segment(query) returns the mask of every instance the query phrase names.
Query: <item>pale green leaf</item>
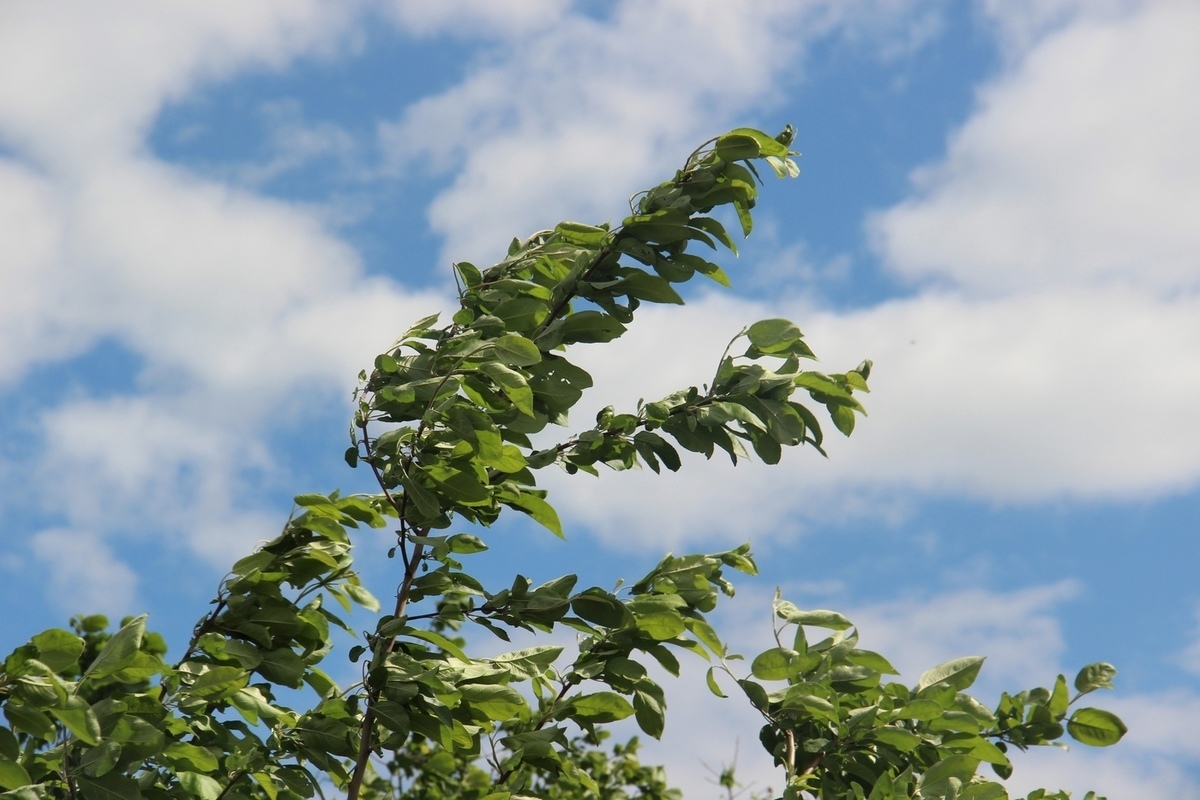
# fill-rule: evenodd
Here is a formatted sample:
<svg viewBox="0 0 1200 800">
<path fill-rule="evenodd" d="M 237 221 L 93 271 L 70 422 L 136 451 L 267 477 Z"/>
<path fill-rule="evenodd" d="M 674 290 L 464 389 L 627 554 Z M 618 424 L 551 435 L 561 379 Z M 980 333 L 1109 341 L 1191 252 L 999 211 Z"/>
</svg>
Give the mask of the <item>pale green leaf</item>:
<svg viewBox="0 0 1200 800">
<path fill-rule="evenodd" d="M 959 658 L 946 662 L 923 673 L 918 682 L 916 689 L 918 693 L 930 688 L 950 687 L 956 690 L 963 690 L 972 685 L 981 668 L 985 657 L 972 656 Z"/>
<path fill-rule="evenodd" d="M 1084 744 L 1099 747 L 1106 747 L 1117 743 L 1128 730 L 1125 724 L 1114 714 L 1105 710 L 1093 708 L 1082 708 L 1076 710 L 1067 721 L 1067 731 L 1075 739 Z"/>
<path fill-rule="evenodd" d="M 132 664 L 135 654 L 139 651 L 144 633 L 147 615 L 143 614 L 131 620 L 119 630 L 105 643 L 104 647 L 80 679 L 80 684 L 90 679 L 101 679 L 109 676 Z"/>
</svg>

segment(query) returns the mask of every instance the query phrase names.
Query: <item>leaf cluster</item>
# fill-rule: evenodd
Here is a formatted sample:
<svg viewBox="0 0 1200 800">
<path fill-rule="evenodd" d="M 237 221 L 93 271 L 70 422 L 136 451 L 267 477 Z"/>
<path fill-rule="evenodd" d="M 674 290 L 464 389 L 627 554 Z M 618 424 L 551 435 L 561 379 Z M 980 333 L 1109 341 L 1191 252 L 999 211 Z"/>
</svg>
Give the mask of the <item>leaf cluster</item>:
<svg viewBox="0 0 1200 800">
<path fill-rule="evenodd" d="M 720 219 L 723 208 L 750 234 L 762 164 L 782 178 L 797 175 L 790 127 L 776 137 L 742 127 L 704 143 L 668 181 L 636 195 L 619 225 L 566 222 L 512 243 L 504 260 L 486 269 L 456 263 L 460 305 L 445 325 L 436 314 L 416 322 L 361 374 L 346 462 L 369 469 L 380 487 L 375 496 L 301 495 L 281 534 L 235 564 L 178 660 L 167 662 L 163 638 L 145 632 L 145 617 L 128 619 L 111 635 L 102 617 L 77 617 L 73 630 L 46 630 L 7 657 L 0 672 L 0 799 L 293 800 L 335 791 L 349 800 L 643 797 L 678 800 L 660 768 L 640 764 L 636 740 L 607 747 L 607 725 L 631 718 L 645 735 L 661 737 L 667 721 L 665 692 L 651 670 L 680 675 L 680 652 L 709 660 L 709 688 L 735 659 L 708 620 L 720 597 L 734 594 L 727 572 L 757 573 L 748 545 L 719 553 L 667 556 L 639 581 L 580 590 L 572 573 L 538 585 L 519 573 L 503 588 L 485 586 L 463 563 L 488 551 L 487 530 L 506 511 L 520 511 L 561 538 L 563 525 L 535 476 L 552 464 L 571 474 L 637 468 L 680 470 L 683 451 L 777 464 L 785 447 L 808 445 L 824 455 L 823 423 L 852 434 L 872 364 L 835 374 L 804 368 L 815 357 L 796 324 L 779 318 L 759 321 L 735 334 L 710 379 L 624 411 L 605 407 L 588 426 L 556 436 L 593 381 L 572 359 L 573 347 L 607 343 L 622 335 L 644 303 L 681 304 L 678 287 L 697 275 L 729 285 L 712 253 L 738 247 Z M 1004 696 L 993 713 L 966 694 L 982 659 L 961 659 L 929 671 L 913 689 L 881 679 L 895 671 L 881 655 L 860 649 L 849 621 L 832 611 L 804 611 L 776 598 L 775 646 L 759 654 L 737 684 L 766 721 L 760 740 L 786 774 L 785 798 L 1006 798 L 1002 785 L 976 774 L 986 762 L 999 778 L 1011 771 L 1006 749 L 1051 743 L 1065 735 L 1094 746 L 1114 743 L 1124 724 L 1104 710 L 1068 707 L 1113 678 L 1108 665 L 1085 667 L 1069 700 L 1062 677 L 1053 687 Z M 394 598 L 383 611 L 353 569 L 352 542 L 367 529 L 390 532 L 398 573 Z M 349 654 L 362 680 L 340 689 L 320 666 L 355 605 L 378 616 Z M 510 641 L 513 631 L 574 634 L 575 648 L 546 643 L 479 658 L 464 628 Z M 833 631 L 810 644 L 805 628 Z"/>
<path fill-rule="evenodd" d="M 1002 783 L 978 773 L 984 764 L 1001 780 L 1012 775 L 1009 749 L 1052 744 L 1067 734 L 1080 743 L 1103 747 L 1117 743 L 1127 730 L 1112 712 L 1086 707 L 1067 712 L 1078 699 L 1100 688 L 1109 688 L 1117 670 L 1105 663 L 1088 665 L 1077 674 L 1075 697 L 1068 697 L 1065 677 L 1059 675 L 1052 690 L 1040 688 L 1002 697 L 994 712 L 966 693 L 980 672 L 984 657 L 961 657 L 927 670 L 913 687 L 883 679 L 898 673 L 882 654 L 858 648 L 858 634 L 845 616 L 829 610 L 801 610 L 777 594 L 774 602 L 776 646 L 759 653 L 751 662 L 750 675 L 735 681 L 765 721 L 759 739 L 788 777 L 783 797 L 856 798 L 860 800 L 897 800 L 901 798 L 955 798 L 959 800 L 1006 800 L 1009 796 Z M 724 697 L 715 677 L 718 670 L 734 676 L 727 660 L 708 671 L 709 689 Z M 1068 794 L 1039 792 L 1036 797 L 1067 800 Z M 829 632 L 812 642 L 810 628 Z"/>
</svg>

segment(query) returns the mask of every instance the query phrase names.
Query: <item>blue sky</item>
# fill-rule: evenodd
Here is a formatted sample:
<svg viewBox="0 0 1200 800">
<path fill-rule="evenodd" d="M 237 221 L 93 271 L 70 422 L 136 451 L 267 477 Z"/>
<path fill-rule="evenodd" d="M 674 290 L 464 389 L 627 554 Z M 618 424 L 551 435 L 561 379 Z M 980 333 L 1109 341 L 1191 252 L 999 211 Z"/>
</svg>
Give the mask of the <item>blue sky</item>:
<svg viewBox="0 0 1200 800">
<path fill-rule="evenodd" d="M 604 585 L 645 572 L 663 553 L 753 542 L 764 570 L 722 614 L 733 641 L 747 653 L 767 646 L 770 596 L 777 584 L 799 605 L 838 608 L 860 624 L 865 645 L 894 656 L 908 677 L 957 654 L 988 654 L 983 693 L 1041 684 L 1096 659 L 1119 666 L 1118 691 L 1103 698 L 1133 729 L 1116 750 L 1042 754 L 1018 763 L 1014 787 L 1094 788 L 1115 798 L 1200 798 L 1200 750 L 1190 724 L 1200 713 L 1200 545 L 1195 544 L 1200 508 L 1200 136 L 1200 9 L 1191 0 L 779 0 L 762 2 L 503 0 L 179 3 L 9 3 L 0 10 L 0 350 L 1 650 L 80 611 L 152 612 L 152 624 L 180 644 L 229 563 L 281 526 L 295 492 L 371 487 L 341 462 L 354 376 L 412 320 L 451 303 L 450 261 L 491 262 L 512 239 L 564 219 L 620 220 L 628 195 L 670 173 L 698 142 L 733 126 L 796 127 L 802 177 L 764 187 L 756 231 L 728 269 L 733 292 L 690 288 L 687 307 L 649 310 L 619 345 L 582 356 L 598 383 L 579 413 L 704 381 L 729 336 L 759 317 L 793 318 L 831 371 L 874 359 L 868 418 L 824 460 L 813 452 L 791 452 L 777 469 L 696 462 L 672 477 L 637 472 L 547 481 L 570 532 L 565 544 L 516 523 L 495 530 L 489 575 L 578 573 Z M 761 786 L 770 782 L 751 714 L 728 703 L 711 706 L 696 674 L 671 692 L 677 714 L 656 754 L 694 797 L 716 795 L 703 768 L 732 758 L 729 731 L 741 731 L 740 765 Z M 363 540 L 362 565 L 381 595 L 394 579 L 378 541 Z"/>
</svg>

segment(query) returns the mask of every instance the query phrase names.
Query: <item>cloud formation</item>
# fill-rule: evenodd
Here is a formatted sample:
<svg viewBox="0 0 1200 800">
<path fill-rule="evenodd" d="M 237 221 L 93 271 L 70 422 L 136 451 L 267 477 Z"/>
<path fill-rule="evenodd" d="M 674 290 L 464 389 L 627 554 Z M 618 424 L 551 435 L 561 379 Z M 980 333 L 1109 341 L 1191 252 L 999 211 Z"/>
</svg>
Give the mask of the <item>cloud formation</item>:
<svg viewBox="0 0 1200 800">
<path fill-rule="evenodd" d="M 40 460 L 18 483 L 55 510 L 54 527 L 34 536 L 34 550 L 62 591 L 53 594 L 70 611 L 103 595 L 119 606 L 111 587 L 135 585 L 105 539 L 151 528 L 221 568 L 278 525 L 274 512 L 240 488 L 279 470 L 268 445 L 281 423 L 296 423 L 344 399 L 359 368 L 390 341 L 404 321 L 443 304 L 444 297 L 405 292 L 390 281 L 364 277 L 358 255 L 308 210 L 192 174 L 153 157 L 145 145 L 150 126 L 163 106 L 210 82 L 250 69 L 280 68 L 302 55 L 331 54 L 344 45 L 359 11 L 356 5 L 313 1 L 240 7 L 199 3 L 137 4 L 103 11 L 79 2 L 71 13 L 39 6 L 7 6 L 0 15 L 0 138 L 9 148 L 0 155 L 0 258 L 9 290 L 0 299 L 0 384 L 14 388 L 28 371 L 85 355 L 104 342 L 121 349 L 138 365 L 129 391 L 55 394 L 39 402 Z M 51 557 L 73 539 L 86 560 Z M 62 482 L 68 475 L 74 490 L 60 500 Z"/>
<path fill-rule="evenodd" d="M 813 42 L 835 35 L 918 47 L 936 27 L 937 9 L 904 0 L 796 3 L 784 0 L 739 4 L 707 0 L 671 0 L 656 3 L 620 2 L 604 20 L 579 14 L 563 15 L 551 28 L 526 32 L 519 45 L 491 53 L 457 85 L 410 105 L 400 119 L 380 126 L 380 139 L 396 170 L 423 168 L 451 172 L 453 183 L 433 201 L 429 213 L 430 226 L 444 241 L 446 260 L 497 261 L 513 234 L 551 226 L 564 217 L 601 221 L 623 216 L 622 203 L 634 188 L 677 166 L 687 148 L 733 124 L 745 124 L 747 110 L 775 107 L 803 67 L 805 51 Z"/>
<path fill-rule="evenodd" d="M 1200 8 L 1193 3 L 1150 3 L 1133 16 L 1082 15 L 1077 21 L 1046 36 L 1007 72 L 981 89 L 978 110 L 952 137 L 945 158 L 914 173 L 915 195 L 875 217 L 871 224 L 877 247 L 889 267 L 912 281 L 941 280 L 971 292 L 1024 293 L 1050 286 L 1119 284 L 1162 295 L 1200 292 L 1200 232 L 1190 211 L 1200 205 L 1200 153 L 1193 145 L 1200 133 L 1200 109 L 1179 99 L 1188 96 L 1200 66 Z"/>
</svg>

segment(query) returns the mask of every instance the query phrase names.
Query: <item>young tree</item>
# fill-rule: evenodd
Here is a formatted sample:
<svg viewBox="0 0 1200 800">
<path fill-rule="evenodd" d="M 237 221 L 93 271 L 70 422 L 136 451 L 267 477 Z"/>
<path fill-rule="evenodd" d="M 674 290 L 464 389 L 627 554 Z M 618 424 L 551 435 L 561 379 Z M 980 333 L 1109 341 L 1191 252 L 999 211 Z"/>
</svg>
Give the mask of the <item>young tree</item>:
<svg viewBox="0 0 1200 800">
<path fill-rule="evenodd" d="M 435 315 L 416 322 L 361 375 L 347 461 L 370 470 L 381 490 L 372 496 L 302 495 L 280 535 L 234 565 L 178 659 L 138 616 L 110 635 L 103 617 L 74 618 L 71 630 L 47 629 L 8 656 L 0 673 L 0 798 L 289 800 L 333 793 L 355 798 L 678 797 L 658 768 L 639 764 L 636 742 L 608 747 L 606 725 L 632 716 L 643 733 L 658 737 L 666 724 L 664 692 L 645 666 L 652 661 L 678 676 L 680 650 L 709 660 L 708 688 L 737 687 L 765 721 L 759 739 L 783 772 L 784 798 L 1007 798 L 1001 782 L 1011 771 L 1007 750 L 1051 743 L 1066 734 L 1087 745 L 1112 745 L 1126 728 L 1106 710 L 1070 707 L 1082 696 L 1110 684 L 1115 671 L 1105 663 L 1087 666 L 1076 678 L 1073 698 L 1062 675 L 1050 688 L 1003 696 L 994 712 L 967 694 L 983 659 L 958 659 L 926 672 L 914 687 L 883 680 L 896 672 L 882 655 L 859 648 L 851 623 L 836 612 L 803 610 L 776 596 L 774 642 L 742 671 L 707 619 L 721 594 L 733 594 L 726 572 L 756 573 L 748 545 L 720 553 L 666 557 L 640 580 L 615 591 L 577 587 L 574 574 L 536 586 L 519 574 L 505 588 L 485 587 L 462 563 L 488 549 L 480 533 L 504 513 L 515 509 L 562 537 L 560 521 L 534 476 L 554 464 L 572 473 L 635 467 L 681 469 L 679 449 L 777 464 L 784 446 L 823 446 L 819 408 L 842 434 L 851 434 L 871 362 L 837 375 L 801 369 L 814 356 L 794 323 L 777 319 L 755 322 L 732 339 L 710 382 L 628 410 L 603 409 L 592 426 L 552 442 L 546 426 L 563 426 L 592 378 L 567 358 L 574 344 L 610 342 L 624 332 L 642 303 L 683 303 L 674 286 L 700 274 L 727 286 L 722 267 L 691 250 L 695 243 L 737 251 L 734 239 L 711 211 L 730 206 L 743 234 L 750 234 L 758 184 L 757 161 L 781 176 L 796 176 L 790 127 L 776 138 L 744 127 L 704 143 L 671 179 L 634 197 L 632 214 L 616 227 L 566 222 L 511 244 L 506 259 L 486 270 L 456 263 L 460 306 L 446 325 Z M 348 654 L 363 669 L 361 682 L 342 690 L 319 667 L 331 648 L 330 632 L 354 606 L 380 611 L 352 567 L 352 539 L 362 527 L 394 530 L 399 586 L 369 635 Z M 576 652 L 545 643 L 492 658 L 474 657 L 460 629 L 468 623 L 507 641 L 512 630 L 576 632 Z M 284 704 L 311 698 L 306 711 Z M 474 532 L 449 532 L 467 522 Z"/>
</svg>

